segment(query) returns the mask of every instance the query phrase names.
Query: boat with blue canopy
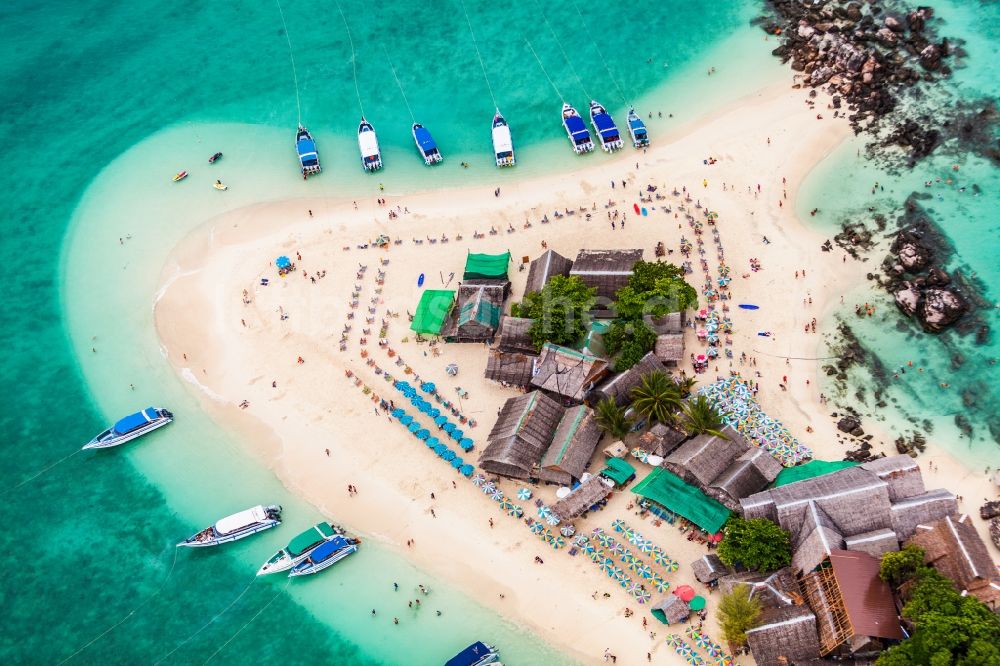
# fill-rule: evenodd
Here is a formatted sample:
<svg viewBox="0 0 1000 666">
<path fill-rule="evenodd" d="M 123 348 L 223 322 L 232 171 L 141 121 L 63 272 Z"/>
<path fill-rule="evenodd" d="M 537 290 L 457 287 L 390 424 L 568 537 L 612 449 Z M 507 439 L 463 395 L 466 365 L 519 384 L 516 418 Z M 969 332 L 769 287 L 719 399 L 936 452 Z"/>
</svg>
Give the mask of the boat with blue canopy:
<svg viewBox="0 0 1000 666">
<path fill-rule="evenodd" d="M 130 441 L 168 424 L 173 421 L 173 414 L 164 408 L 147 407 L 147 408 L 122 418 L 113 425 L 92 439 L 83 449 L 100 449 L 113 447 Z"/>
<path fill-rule="evenodd" d="M 241 511 L 221 519 L 211 526 L 177 544 L 178 547 L 203 547 L 214 546 L 239 540 L 281 524 L 281 507 L 276 505 L 267 506 L 259 505 L 252 508 Z"/>
<path fill-rule="evenodd" d="M 428 130 L 422 125 L 415 122 L 412 126 L 412 131 L 415 142 L 426 164 L 431 165 L 442 161 L 443 158 L 438 148 L 436 143 Z"/>
<path fill-rule="evenodd" d="M 357 551 L 360 544 L 360 539 L 339 535 L 323 543 L 314 550 L 303 560 L 294 566 L 289 573 L 289 577 L 296 577 L 314 574 L 326 569 Z"/>
<path fill-rule="evenodd" d="M 623 144 L 619 131 L 610 115 L 607 111 L 605 107 L 595 100 L 591 100 L 590 105 L 590 114 L 591 122 L 596 132 L 601 143 L 602 149 L 607 152 L 611 153 L 622 148 Z"/>
<path fill-rule="evenodd" d="M 515 161 L 511 133 L 507 122 L 498 109 L 497 110 L 492 123 L 492 138 L 497 167 L 501 167 L 513 166 Z"/>
<path fill-rule="evenodd" d="M 358 131 L 358 142 L 363 166 L 366 171 L 373 172 L 381 169 L 383 165 L 376 133 L 372 125 L 362 116 Z"/>
<path fill-rule="evenodd" d="M 290 541 L 286 547 L 281 549 L 265 562 L 258 571 L 256 575 L 262 575 L 276 573 L 288 570 L 306 559 L 312 551 L 324 543 L 344 534 L 341 528 L 327 523 L 321 522 L 299 534 Z"/>
<path fill-rule="evenodd" d="M 647 130 L 639 115 L 635 112 L 634 108 L 630 108 L 627 117 L 627 124 L 635 148 L 642 148 L 650 145 Z"/>
<path fill-rule="evenodd" d="M 490 664 L 494 664 L 502 666 L 499 661 L 499 654 L 495 647 L 478 640 L 447 661 L 444 666 L 484 666 Z"/>
<path fill-rule="evenodd" d="M 305 179 L 310 175 L 321 173 L 321 167 L 315 141 L 307 129 L 303 126 L 299 125 L 296 137 L 296 150 L 300 163 L 301 171 Z"/>
<path fill-rule="evenodd" d="M 572 144 L 576 153 L 580 154 L 592 151 L 595 147 L 583 120 L 575 108 L 564 102 L 562 109 L 563 123 Z"/>
</svg>

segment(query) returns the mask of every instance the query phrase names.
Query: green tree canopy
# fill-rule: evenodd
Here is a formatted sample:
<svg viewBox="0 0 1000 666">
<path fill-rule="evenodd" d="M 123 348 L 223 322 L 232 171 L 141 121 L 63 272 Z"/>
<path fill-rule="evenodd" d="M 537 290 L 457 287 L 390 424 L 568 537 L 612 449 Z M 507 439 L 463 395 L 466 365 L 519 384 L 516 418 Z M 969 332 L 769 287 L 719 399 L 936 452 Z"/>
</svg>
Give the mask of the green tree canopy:
<svg viewBox="0 0 1000 666">
<path fill-rule="evenodd" d="M 774 523 L 764 518 L 743 519 L 734 515 L 727 522 L 723 530 L 724 536 L 718 547 L 718 555 L 723 562 L 730 566 L 740 566 L 765 572 L 776 570 L 788 565 L 791 560 L 790 534 Z"/>
<path fill-rule="evenodd" d="M 635 264 L 627 285 L 616 293 L 618 319 L 637 319 L 645 315 L 659 317 L 676 312 L 681 312 L 697 304 L 697 291 L 684 280 L 682 269 L 675 265 L 659 261 L 653 262 L 640 261 Z"/>
<path fill-rule="evenodd" d="M 603 339 L 605 348 L 609 354 L 616 357 L 614 368 L 616 372 L 622 372 L 630 368 L 640 361 L 655 345 L 657 335 L 640 319 L 632 320 L 614 319 Z"/>
<path fill-rule="evenodd" d="M 683 417 L 682 424 L 686 432 L 691 435 L 706 434 L 724 439 L 728 439 L 722 432 L 725 426 L 720 415 L 705 396 L 697 396 L 694 400 L 689 400 L 683 404 Z"/>
<path fill-rule="evenodd" d="M 640 385 L 632 389 L 630 396 L 633 401 L 631 406 L 651 424 L 655 422 L 664 423 L 673 423 L 676 411 L 680 408 L 681 398 L 680 389 L 665 372 L 657 371 L 643 376 Z"/>
<path fill-rule="evenodd" d="M 719 623 L 726 641 L 738 645 L 744 645 L 746 641 L 746 631 L 756 626 L 762 609 L 761 602 L 755 597 L 750 597 L 751 590 L 749 585 L 737 585 L 721 598 L 718 608 Z"/>
<path fill-rule="evenodd" d="M 592 308 L 595 301 L 596 290 L 587 286 L 576 276 L 557 276 L 552 277 L 541 292 L 526 293 L 521 303 L 512 305 L 512 316 L 530 318 L 534 320 L 529 332 L 534 345 L 538 350 L 547 342 L 562 345 L 573 345 L 586 334 L 586 312 Z"/>
<path fill-rule="evenodd" d="M 914 577 L 924 566 L 924 550 L 913 544 L 909 544 L 899 551 L 885 553 L 881 558 L 879 577 L 893 587 L 897 587 L 906 581 Z"/>
<path fill-rule="evenodd" d="M 598 403 L 595 410 L 596 419 L 603 430 L 612 436 L 618 439 L 624 438 L 630 431 L 633 423 L 632 419 L 626 416 L 626 411 L 624 407 L 619 406 L 613 398 L 605 398 Z"/>
</svg>

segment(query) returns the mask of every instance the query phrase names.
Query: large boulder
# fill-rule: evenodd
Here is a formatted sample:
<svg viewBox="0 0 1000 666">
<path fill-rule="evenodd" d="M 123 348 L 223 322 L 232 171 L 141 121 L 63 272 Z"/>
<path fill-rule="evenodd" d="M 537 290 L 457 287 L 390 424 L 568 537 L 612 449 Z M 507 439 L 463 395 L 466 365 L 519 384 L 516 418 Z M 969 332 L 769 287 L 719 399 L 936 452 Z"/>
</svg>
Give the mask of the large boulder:
<svg viewBox="0 0 1000 666">
<path fill-rule="evenodd" d="M 941 48 L 935 44 L 929 44 L 920 52 L 919 59 L 922 67 L 927 70 L 934 71 L 940 68 L 942 53 Z"/>
<path fill-rule="evenodd" d="M 899 33 L 904 31 L 904 28 L 899 20 L 891 16 L 885 18 L 883 23 L 885 27 L 895 33 Z"/>
<path fill-rule="evenodd" d="M 912 273 L 920 272 L 929 265 L 932 258 L 932 251 L 928 248 L 922 245 L 912 242 L 906 242 L 901 246 L 897 252 L 898 256 L 900 262 L 906 270 Z"/>
<path fill-rule="evenodd" d="M 860 427 L 860 420 L 853 416 L 845 415 L 837 422 L 837 427 L 841 432 L 850 433 Z"/>
<path fill-rule="evenodd" d="M 887 46 L 895 45 L 898 39 L 896 34 L 888 28 L 882 27 L 876 33 L 876 37 L 878 41 Z"/>
<path fill-rule="evenodd" d="M 968 311 L 969 307 L 965 300 L 958 292 L 948 288 L 928 288 L 923 293 L 923 299 L 917 309 L 917 317 L 926 331 L 939 332 L 954 323 Z"/>
<path fill-rule="evenodd" d="M 909 281 L 903 281 L 893 293 L 896 304 L 903 313 L 910 317 L 914 316 L 917 311 L 920 301 L 921 294 L 919 288 L 913 283 Z"/>
</svg>

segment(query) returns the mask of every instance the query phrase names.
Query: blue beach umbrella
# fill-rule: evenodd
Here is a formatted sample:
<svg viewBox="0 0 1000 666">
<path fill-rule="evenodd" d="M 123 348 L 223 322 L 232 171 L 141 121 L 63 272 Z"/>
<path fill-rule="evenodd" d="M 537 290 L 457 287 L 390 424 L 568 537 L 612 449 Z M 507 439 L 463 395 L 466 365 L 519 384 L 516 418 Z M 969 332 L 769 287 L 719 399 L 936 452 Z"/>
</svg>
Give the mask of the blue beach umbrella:
<svg viewBox="0 0 1000 666">
<path fill-rule="evenodd" d="M 421 424 L 415 421 L 413 421 L 408 425 L 408 429 L 411 433 L 415 433 L 422 428 Z"/>
<path fill-rule="evenodd" d="M 447 421 L 442 427 L 445 432 L 449 433 L 453 432 L 456 428 L 456 426 L 453 422 Z"/>
<path fill-rule="evenodd" d="M 290 259 L 286 256 L 283 255 L 278 257 L 275 261 L 275 265 L 280 269 L 287 268 L 291 265 Z"/>
<path fill-rule="evenodd" d="M 405 410 L 404 410 L 400 408 L 395 408 L 397 409 L 393 409 L 391 413 L 390 413 L 392 417 L 397 418 L 401 417 L 401 416 L 405 415 Z"/>
<path fill-rule="evenodd" d="M 434 419 L 434 423 L 439 426 L 441 426 L 447 423 L 448 421 L 447 417 L 438 415 L 440 416 L 435 417 Z"/>
<path fill-rule="evenodd" d="M 464 461 L 461 457 L 455 456 L 450 462 L 451 466 L 456 469 L 460 469 L 464 465 Z"/>
<path fill-rule="evenodd" d="M 459 446 L 466 452 L 472 450 L 474 444 L 472 439 L 466 438 L 462 438 L 459 442 Z"/>
<path fill-rule="evenodd" d="M 408 425 L 412 423 L 413 421 L 413 417 L 409 415 L 404 415 L 399 418 L 400 423 L 404 425 Z"/>
<path fill-rule="evenodd" d="M 474 470 L 473 466 L 469 464 L 464 464 L 459 470 L 460 473 L 467 477 L 471 476 Z"/>
<path fill-rule="evenodd" d="M 453 429 L 449 434 L 452 439 L 456 441 L 460 441 L 464 436 L 464 432 L 459 429 Z"/>
<path fill-rule="evenodd" d="M 427 412 L 428 416 L 429 416 L 436 419 L 440 416 L 440 410 L 436 408 L 432 408 Z"/>
<path fill-rule="evenodd" d="M 439 455 L 441 455 L 448 448 L 443 444 L 438 444 L 438 445 L 434 447 L 434 451 Z"/>
<path fill-rule="evenodd" d="M 426 429 L 419 429 L 415 434 L 416 437 L 421 440 L 427 440 L 430 435 L 429 431 Z"/>
<path fill-rule="evenodd" d="M 439 438 L 433 437 L 429 437 L 426 442 L 428 446 L 432 448 L 440 444 L 440 440 L 437 439 Z"/>
<path fill-rule="evenodd" d="M 436 385 L 432 382 L 427 382 L 420 385 L 421 390 L 427 393 L 433 393 L 436 389 Z"/>
</svg>

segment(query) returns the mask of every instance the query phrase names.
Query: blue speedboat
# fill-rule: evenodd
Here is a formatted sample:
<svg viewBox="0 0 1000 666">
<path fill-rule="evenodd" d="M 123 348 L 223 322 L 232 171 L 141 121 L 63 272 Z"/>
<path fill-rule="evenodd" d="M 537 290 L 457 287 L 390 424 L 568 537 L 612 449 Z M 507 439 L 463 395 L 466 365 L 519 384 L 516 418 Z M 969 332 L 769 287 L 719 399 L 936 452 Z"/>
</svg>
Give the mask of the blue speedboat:
<svg viewBox="0 0 1000 666">
<path fill-rule="evenodd" d="M 278 551 L 262 565 L 256 575 L 262 575 L 286 571 L 301 562 L 318 547 L 324 543 L 343 535 L 343 530 L 338 527 L 325 522 L 321 522 L 297 535 L 289 542 L 287 546 Z"/>
<path fill-rule="evenodd" d="M 627 122 L 629 131 L 635 148 L 647 147 L 650 143 L 645 125 L 634 109 L 630 109 L 627 116 Z"/>
<path fill-rule="evenodd" d="M 310 175 L 317 174 L 322 170 L 319 159 L 315 141 L 307 129 L 300 125 L 297 132 L 296 139 L 296 150 L 300 162 L 302 175 L 305 179 Z"/>
<path fill-rule="evenodd" d="M 611 153 L 622 148 L 623 144 L 619 131 L 605 107 L 593 99 L 590 104 L 590 115 L 591 121 L 601 143 L 602 149 L 607 152 Z"/>
<path fill-rule="evenodd" d="M 315 548 L 304 560 L 292 567 L 288 577 L 295 577 L 315 574 L 329 567 L 357 551 L 360 539 L 348 537 L 343 535 L 339 535 Z"/>
<path fill-rule="evenodd" d="M 381 169 L 383 165 L 376 133 L 372 125 L 363 116 L 359 125 L 358 136 L 358 140 L 363 166 L 366 171 L 372 172 Z"/>
<path fill-rule="evenodd" d="M 419 123 L 412 124 L 412 131 L 415 142 L 426 164 L 431 165 L 442 161 L 443 158 L 433 138 L 428 130 Z"/>
<path fill-rule="evenodd" d="M 594 150 L 594 145 L 583 121 L 578 112 L 571 105 L 564 103 L 562 108 L 563 122 L 568 135 L 576 153 L 580 154 Z"/>
<path fill-rule="evenodd" d="M 161 408 L 148 407 L 148 408 L 122 418 L 112 426 L 98 435 L 82 448 L 85 449 L 98 449 L 114 447 L 142 436 L 169 423 L 174 419 L 172 413 L 165 409 Z"/>
<path fill-rule="evenodd" d="M 445 663 L 445 666 L 484 666 L 490 664 L 495 664 L 499 666 L 499 654 L 496 648 L 481 641 L 477 641 L 460 652 Z"/>
</svg>

